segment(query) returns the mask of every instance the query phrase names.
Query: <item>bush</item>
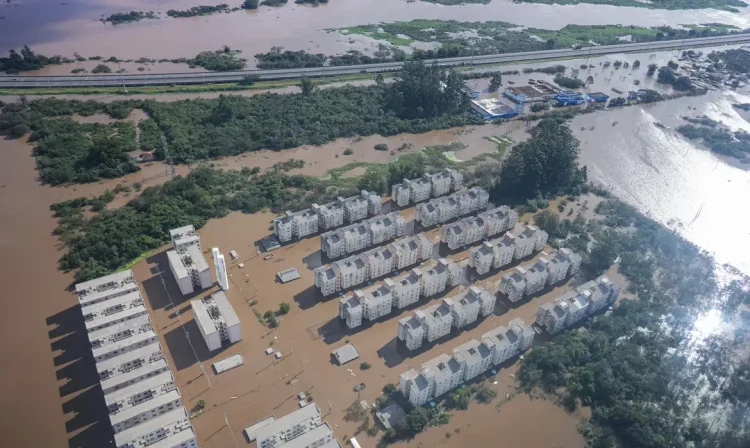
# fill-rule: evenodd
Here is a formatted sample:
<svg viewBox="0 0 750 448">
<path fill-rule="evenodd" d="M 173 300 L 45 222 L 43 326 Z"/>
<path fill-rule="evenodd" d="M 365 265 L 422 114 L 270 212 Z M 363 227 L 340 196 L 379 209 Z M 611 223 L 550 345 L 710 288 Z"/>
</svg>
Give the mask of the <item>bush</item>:
<svg viewBox="0 0 750 448">
<path fill-rule="evenodd" d="M 389 149 L 387 144 L 381 143 L 379 144 L 374 145 L 374 149 L 380 151 L 388 151 Z"/>
<path fill-rule="evenodd" d="M 203 399 L 197 401 L 196 406 L 200 409 L 204 409 L 206 405 L 206 404 L 205 400 L 201 400 Z"/>
<path fill-rule="evenodd" d="M 260 76 L 259 75 L 249 74 L 250 75 L 246 75 L 237 83 L 244 86 L 250 86 L 254 84 L 260 80 Z"/>
<path fill-rule="evenodd" d="M 391 383 L 389 383 L 384 386 L 382 390 L 383 394 L 387 396 L 391 396 L 390 395 L 398 390 L 398 388 L 395 384 Z"/>
<path fill-rule="evenodd" d="M 279 307 L 279 314 L 284 315 L 286 315 L 290 310 L 290 306 L 288 303 L 284 302 L 282 302 Z"/>
<path fill-rule="evenodd" d="M 485 404 L 491 403 L 497 396 L 497 392 L 485 383 L 484 383 L 479 386 L 475 396 L 478 402 Z"/>
<path fill-rule="evenodd" d="M 362 362 L 360 365 L 360 369 L 364 371 L 365 370 L 367 370 L 371 368 L 371 366 L 370 364 L 366 362 Z"/>
<path fill-rule="evenodd" d="M 553 80 L 554 82 L 563 87 L 570 89 L 574 89 L 581 88 L 585 86 L 585 82 L 581 80 L 576 78 L 572 78 L 561 75 L 556 75 Z"/>
<path fill-rule="evenodd" d="M 545 102 L 540 102 L 542 103 L 533 103 L 530 108 L 531 112 L 541 112 L 549 110 L 549 104 Z"/>
<path fill-rule="evenodd" d="M 244 9 L 253 10 L 258 8 L 258 5 L 259 1 L 257 0 L 245 0 L 242 5 L 243 10 Z"/>
<path fill-rule="evenodd" d="M 111 68 L 106 65 L 102 64 L 98 64 L 93 70 L 92 68 L 92 73 L 110 73 L 112 72 Z"/>
<path fill-rule="evenodd" d="M 352 155 L 354 151 L 350 148 L 348 148 L 343 151 L 344 156 L 345 155 Z"/>
</svg>

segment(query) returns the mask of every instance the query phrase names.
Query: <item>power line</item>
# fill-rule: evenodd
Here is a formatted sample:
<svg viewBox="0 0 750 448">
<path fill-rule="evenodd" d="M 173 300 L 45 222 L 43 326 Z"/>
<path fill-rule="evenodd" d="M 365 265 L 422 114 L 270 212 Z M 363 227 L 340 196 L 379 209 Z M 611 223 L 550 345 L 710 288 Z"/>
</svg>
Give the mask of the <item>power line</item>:
<svg viewBox="0 0 750 448">
<path fill-rule="evenodd" d="M 165 159 L 165 175 L 171 175 L 173 178 L 176 174 L 176 171 L 168 149 L 166 139 L 164 134 L 162 134 L 161 137 Z"/>
</svg>

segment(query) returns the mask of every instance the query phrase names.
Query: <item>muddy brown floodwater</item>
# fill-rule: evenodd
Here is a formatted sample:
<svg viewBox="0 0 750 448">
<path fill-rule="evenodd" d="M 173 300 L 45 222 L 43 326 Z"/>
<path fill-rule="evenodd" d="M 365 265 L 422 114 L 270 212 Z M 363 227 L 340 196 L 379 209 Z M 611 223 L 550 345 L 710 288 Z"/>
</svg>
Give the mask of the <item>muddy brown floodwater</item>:
<svg viewBox="0 0 750 448">
<path fill-rule="evenodd" d="M 0 53 L 5 54 L 8 49 L 28 45 L 45 55 L 58 54 L 71 57 L 75 51 L 84 56 L 116 56 L 121 59 L 194 57 L 199 51 L 220 49 L 224 44 L 243 51 L 243 56 L 253 65 L 255 53 L 269 51 L 273 45 L 288 49 L 337 54 L 352 50 L 368 51 L 378 45 L 370 38 L 330 33 L 325 30 L 371 23 L 431 19 L 470 21 L 498 20 L 530 27 L 557 29 L 572 23 L 582 25 L 613 24 L 653 26 L 707 23 L 714 22 L 731 24 L 745 29 L 750 23 L 750 13 L 747 8 L 738 13 L 713 10 L 693 10 L 671 11 L 584 4 L 570 6 L 515 3 L 505 0 L 493 0 L 489 5 L 473 4 L 449 7 L 421 1 L 409 2 L 402 0 L 340 0 L 315 7 L 297 5 L 291 2 L 281 8 L 261 7 L 257 10 L 190 18 L 173 19 L 165 16 L 168 9 L 184 9 L 202 4 L 205 0 L 170 0 L 157 4 L 149 0 L 86 0 L 59 3 L 40 0 L 15 0 L 11 6 L 0 8 L 0 15 L 7 17 L 0 24 Z M 132 10 L 161 12 L 160 19 L 113 26 L 97 20 L 103 16 Z M 184 64 L 148 64 L 147 69 L 155 72 L 189 71 Z M 49 68 L 45 73 L 68 74 L 74 65 Z M 125 69 L 135 73 L 135 66 L 127 65 Z M 91 68 L 91 62 L 85 62 L 80 67 Z"/>
</svg>

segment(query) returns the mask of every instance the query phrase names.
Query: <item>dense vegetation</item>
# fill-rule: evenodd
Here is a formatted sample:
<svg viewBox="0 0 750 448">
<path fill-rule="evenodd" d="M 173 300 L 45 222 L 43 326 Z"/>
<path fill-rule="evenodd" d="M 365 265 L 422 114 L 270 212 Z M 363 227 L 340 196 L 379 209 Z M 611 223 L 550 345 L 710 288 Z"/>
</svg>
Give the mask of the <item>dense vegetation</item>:
<svg viewBox="0 0 750 448">
<path fill-rule="evenodd" d="M 579 141 L 574 137 L 570 128 L 561 118 L 548 118 L 542 120 L 531 132 L 531 139 L 516 146 L 504 161 L 499 172 L 499 180 L 490 194 L 502 203 L 505 201 L 520 202 L 540 196 L 545 197 L 565 193 L 577 193 L 587 180 L 586 167 L 580 168 L 577 161 L 580 150 Z"/>
<path fill-rule="evenodd" d="M 714 68 L 718 68 L 724 65 L 729 70 L 741 73 L 750 73 L 750 57 L 745 51 L 737 49 L 732 49 L 724 51 L 713 51 L 707 57 L 714 62 Z"/>
<path fill-rule="evenodd" d="M 327 58 L 324 54 L 313 54 L 302 51 L 285 51 L 280 47 L 272 47 L 271 52 L 256 54 L 255 57 L 258 60 L 257 67 L 261 69 L 280 69 L 299 68 L 320 67 L 324 66 Z"/>
<path fill-rule="evenodd" d="M 0 58 L 0 72 L 5 72 L 8 74 L 15 74 L 24 71 L 38 70 L 50 64 L 62 64 L 64 59 L 60 56 L 47 57 L 35 54 L 28 46 L 24 46 L 19 53 L 12 49 L 9 52 L 9 57 Z"/>
<path fill-rule="evenodd" d="M 101 20 L 104 22 L 109 22 L 115 25 L 126 23 L 136 22 L 141 20 L 148 19 L 158 19 L 154 12 L 150 11 L 149 12 L 137 11 L 131 11 L 126 13 L 115 13 Z"/>
<path fill-rule="evenodd" d="M 571 331 L 555 338 L 551 343 L 539 346 L 526 356 L 518 375 L 519 382 L 526 391 L 539 389 L 559 397 L 561 404 L 572 411 L 580 403 L 592 408 L 592 417 L 580 428 L 590 447 L 642 447 L 646 448 L 697 447 L 741 447 L 750 444 L 749 396 L 745 354 L 741 354 L 737 367 L 733 352 L 744 340 L 744 330 L 717 333 L 702 340 L 693 335 L 694 320 L 707 309 L 718 308 L 729 322 L 734 319 L 739 307 L 750 304 L 750 292 L 746 281 L 736 280 L 723 287 L 718 286 L 712 258 L 674 232 L 644 217 L 631 207 L 613 199 L 600 204 L 596 211 L 606 216 L 602 221 L 579 222 L 595 239 L 588 268 L 598 272 L 619 258 L 619 270 L 629 281 L 630 291 L 637 294 L 637 301 L 624 301 L 610 314 L 597 316 L 583 331 Z"/>
<path fill-rule="evenodd" d="M 262 0 L 260 4 L 265 6 L 269 6 L 278 7 L 285 5 L 288 1 L 289 0 Z"/>
<path fill-rule="evenodd" d="M 466 22 L 417 19 L 407 22 L 382 23 L 345 28 L 340 31 L 346 34 L 359 34 L 386 41 L 394 45 L 409 45 L 416 41 L 423 42 L 437 42 L 442 45 L 436 50 L 414 50 L 413 58 L 425 59 L 482 54 L 489 54 L 544 50 L 558 48 L 570 48 L 574 46 L 588 46 L 592 42 L 602 45 L 622 44 L 622 39 L 629 35 L 631 42 L 645 42 L 703 36 L 720 35 L 739 31 L 725 28 L 677 29 L 665 26 L 653 28 L 612 25 L 583 26 L 579 25 L 569 25 L 559 30 L 549 30 L 530 28 L 523 28 L 507 22 Z"/>
<path fill-rule="evenodd" d="M 259 1 L 257 0 L 245 0 L 242 5 L 242 9 L 253 10 L 258 8 Z"/>
<path fill-rule="evenodd" d="M 167 11 L 167 15 L 171 17 L 179 18 L 209 15 L 219 13 L 227 12 L 231 11 L 228 4 L 221 4 L 214 6 L 206 6 L 202 5 L 190 8 L 186 10 L 175 10 L 171 9 Z"/>
<path fill-rule="evenodd" d="M 671 85 L 675 90 L 682 91 L 687 91 L 692 89 L 693 87 L 690 77 L 683 75 L 677 75 L 672 67 L 664 66 L 659 69 L 657 76 L 657 82 Z"/>
<path fill-rule="evenodd" d="M 552 79 L 555 83 L 563 87 L 570 89 L 576 89 L 581 88 L 585 86 L 585 82 L 583 80 L 576 78 L 567 77 L 563 75 L 559 74 Z"/>
<path fill-rule="evenodd" d="M 246 60 L 235 56 L 226 46 L 225 49 L 213 51 L 205 51 L 200 53 L 194 58 L 186 60 L 185 62 L 193 66 L 199 66 L 212 71 L 225 71 L 240 70 L 245 67 Z"/>
<path fill-rule="evenodd" d="M 750 164 L 750 134 L 744 131 L 739 131 L 733 132 L 714 120 L 708 119 L 687 119 L 695 124 L 688 124 L 677 127 L 677 131 L 684 136 L 692 140 L 701 140 L 711 151 L 739 159 Z"/>
<path fill-rule="evenodd" d="M 531 3 L 555 4 L 572 5 L 583 3 L 646 8 L 655 9 L 680 10 L 683 9 L 713 9 L 724 10 L 732 12 L 739 12 L 738 8 L 744 8 L 748 4 L 740 0 L 659 0 L 648 2 L 644 2 L 636 0 L 519 0 L 519 1 Z"/>
</svg>

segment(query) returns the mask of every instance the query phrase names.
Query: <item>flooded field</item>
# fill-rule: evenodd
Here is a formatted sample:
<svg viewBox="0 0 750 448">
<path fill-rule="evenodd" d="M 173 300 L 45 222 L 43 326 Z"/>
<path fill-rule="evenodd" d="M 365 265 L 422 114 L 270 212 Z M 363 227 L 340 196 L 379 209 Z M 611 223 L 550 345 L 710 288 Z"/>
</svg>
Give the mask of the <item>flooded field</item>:
<svg viewBox="0 0 750 448">
<path fill-rule="evenodd" d="M 243 51 L 243 56 L 252 63 L 254 54 L 269 51 L 273 45 L 288 49 L 336 54 L 351 50 L 367 51 L 377 45 L 372 39 L 329 33 L 325 30 L 379 22 L 406 21 L 419 18 L 467 21 L 497 20 L 530 27 L 557 29 L 572 23 L 581 25 L 612 24 L 654 26 L 719 22 L 744 28 L 750 25 L 750 12 L 746 9 L 739 13 L 711 10 L 667 11 L 585 4 L 571 5 L 518 4 L 505 0 L 493 0 L 489 5 L 473 4 L 449 7 L 421 1 L 409 2 L 402 0 L 342 0 L 314 7 L 297 5 L 292 2 L 279 8 L 261 6 L 258 10 L 180 19 L 165 17 L 168 9 L 185 9 L 205 3 L 200 0 L 170 0 L 160 3 L 144 0 L 129 1 L 119 0 L 82 0 L 74 2 L 48 2 L 41 0 L 15 0 L 12 5 L 0 8 L 0 15 L 5 16 L 0 33 L 0 53 L 5 54 L 8 49 L 28 45 L 41 54 L 59 54 L 70 57 L 76 52 L 84 56 L 116 56 L 121 59 L 194 57 L 199 51 L 220 49 L 224 44 Z M 161 12 L 161 19 L 114 26 L 97 20 L 103 16 L 132 10 Z M 186 65 L 159 64 L 148 67 L 154 71 L 188 71 Z M 65 66 L 49 69 L 59 73 L 70 73 L 71 67 Z M 136 67 L 123 67 L 132 72 Z"/>
</svg>

